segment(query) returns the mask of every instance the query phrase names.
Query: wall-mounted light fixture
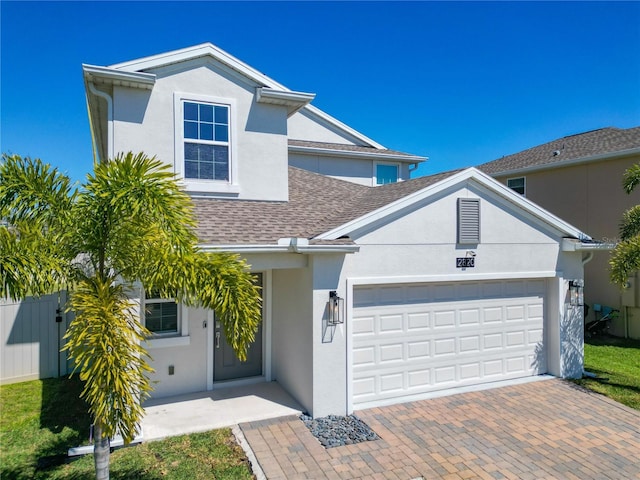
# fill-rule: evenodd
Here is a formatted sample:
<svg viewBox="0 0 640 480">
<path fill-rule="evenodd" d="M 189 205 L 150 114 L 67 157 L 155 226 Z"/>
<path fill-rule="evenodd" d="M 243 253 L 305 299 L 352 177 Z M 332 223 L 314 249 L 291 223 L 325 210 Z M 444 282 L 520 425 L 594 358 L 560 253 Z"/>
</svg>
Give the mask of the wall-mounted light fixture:
<svg viewBox="0 0 640 480">
<path fill-rule="evenodd" d="M 584 305 L 584 281 L 577 279 L 575 280 L 569 280 L 569 298 L 571 306 L 580 306 Z"/>
<path fill-rule="evenodd" d="M 330 299 L 329 301 L 328 324 L 333 325 L 344 323 L 344 317 L 343 313 L 344 305 L 344 299 L 338 296 L 337 291 L 330 291 L 329 295 Z"/>
</svg>

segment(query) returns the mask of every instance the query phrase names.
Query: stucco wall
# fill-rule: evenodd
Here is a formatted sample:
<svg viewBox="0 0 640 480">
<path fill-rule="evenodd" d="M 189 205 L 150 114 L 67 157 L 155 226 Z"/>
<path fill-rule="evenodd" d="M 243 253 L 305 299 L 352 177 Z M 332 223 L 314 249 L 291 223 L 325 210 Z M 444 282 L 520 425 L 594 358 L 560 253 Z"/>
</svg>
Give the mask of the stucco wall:
<svg viewBox="0 0 640 480">
<path fill-rule="evenodd" d="M 114 152 L 141 151 L 156 156 L 163 161 L 175 167 L 176 147 L 175 136 L 180 134 L 182 125 L 174 125 L 174 92 L 231 99 L 235 101 L 235 119 L 231 118 L 236 136 L 235 144 L 238 165 L 237 180 L 240 192 L 236 197 L 246 199 L 287 200 L 287 113 L 285 108 L 255 103 L 255 87 L 232 73 L 218 67 L 212 62 L 201 59 L 155 70 L 157 79 L 152 91 L 115 87 L 113 93 L 114 115 Z"/>
<path fill-rule="evenodd" d="M 557 267 L 560 235 L 547 228 L 536 225 L 530 217 L 514 216 L 515 209 L 502 199 L 475 186 L 468 186 L 459 190 L 446 192 L 437 198 L 433 198 L 401 216 L 386 225 L 377 225 L 375 229 L 365 229 L 352 235 L 361 246 L 361 252 L 353 257 L 358 259 L 358 274 L 362 276 L 397 275 L 399 271 L 404 275 L 426 275 L 481 274 L 494 272 L 520 274 L 524 272 L 556 271 Z M 457 198 L 480 198 L 481 242 L 477 245 L 456 245 Z M 475 267 L 464 271 L 456 267 L 455 258 L 467 256 L 467 251 L 475 251 Z"/>
<path fill-rule="evenodd" d="M 629 208 L 640 203 L 640 190 L 636 189 L 630 196 L 622 190 L 622 180 L 625 170 L 640 160 L 640 156 L 635 156 L 577 165 L 520 175 L 504 176 L 496 178 L 506 184 L 507 179 L 516 176 L 526 176 L 526 197 L 600 241 L 613 242 L 619 240 L 619 225 L 623 212 Z M 585 302 L 590 305 L 597 303 L 621 309 L 621 291 L 609 281 L 608 265 L 609 252 L 595 252 L 594 259 L 585 265 Z M 624 336 L 624 319 L 622 315 L 612 327 L 611 333 Z M 587 319 L 593 320 L 593 312 Z"/>
<path fill-rule="evenodd" d="M 345 260 L 345 254 L 323 254 L 313 256 L 312 260 L 313 272 L 313 340 L 314 344 L 313 383 L 313 416 L 320 417 L 332 414 L 346 414 L 346 396 L 345 387 L 347 380 L 347 349 L 344 324 L 333 326 L 328 324 L 329 291 L 338 290 L 338 295 L 344 298 L 346 292 L 340 282 L 340 273 Z"/>
<path fill-rule="evenodd" d="M 303 109 L 297 112 L 288 119 L 288 126 L 289 138 L 299 140 L 344 144 L 362 144 L 362 142 L 345 132 L 338 129 L 334 126 L 319 119 Z"/>
<path fill-rule="evenodd" d="M 310 268 L 274 270 L 272 274 L 273 287 L 272 294 L 272 378 L 282 385 L 307 411 L 312 412 L 314 404 L 313 399 L 313 364 L 315 343 L 312 322 L 313 316 L 311 304 L 312 300 L 312 273 Z"/>
<path fill-rule="evenodd" d="M 203 323 L 207 318 L 207 311 L 202 309 L 188 308 L 184 307 L 182 314 L 182 321 L 189 321 L 189 345 L 156 348 L 149 344 L 145 345 L 153 359 L 151 363 L 155 371 L 150 377 L 154 387 L 152 398 L 159 398 L 186 393 L 203 391 L 207 390 L 207 335 L 211 333 L 211 328 L 203 328 Z M 169 368 L 172 364 L 174 368 L 174 374 L 169 376 Z"/>
<path fill-rule="evenodd" d="M 332 177 L 366 186 L 376 186 L 375 169 L 376 162 L 372 159 L 348 159 L 317 155 L 312 155 L 290 154 L 289 159 L 289 164 L 293 166 Z M 409 179 L 410 175 L 408 163 L 399 163 L 400 170 L 400 179 L 405 180 Z M 396 163 L 394 162 L 383 162 L 386 163 Z"/>
</svg>

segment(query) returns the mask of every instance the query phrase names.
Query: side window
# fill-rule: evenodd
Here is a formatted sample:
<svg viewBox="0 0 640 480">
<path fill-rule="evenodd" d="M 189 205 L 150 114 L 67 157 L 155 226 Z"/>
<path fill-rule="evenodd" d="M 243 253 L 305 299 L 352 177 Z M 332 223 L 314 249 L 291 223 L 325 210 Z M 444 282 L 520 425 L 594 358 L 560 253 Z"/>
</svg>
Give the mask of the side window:
<svg viewBox="0 0 640 480">
<path fill-rule="evenodd" d="M 480 243 L 480 200 L 478 199 L 458 198 L 457 207 L 457 218 L 458 222 L 457 235 L 458 235 L 457 242 L 459 244 L 476 244 Z"/>
<path fill-rule="evenodd" d="M 511 178 L 507 180 L 507 186 L 516 192 L 524 196 L 525 194 L 525 185 L 526 187 L 525 177 L 519 177 L 515 178 Z"/>
<path fill-rule="evenodd" d="M 154 335 L 177 335 L 180 331 L 180 318 L 178 304 L 172 299 L 161 298 L 156 292 L 151 291 L 146 293 L 144 304 L 144 322 L 147 329 L 151 331 Z"/>
<path fill-rule="evenodd" d="M 398 182 L 399 178 L 399 165 L 393 164 L 377 163 L 375 167 L 376 185 L 381 185 L 389 183 L 393 183 Z"/>
</svg>

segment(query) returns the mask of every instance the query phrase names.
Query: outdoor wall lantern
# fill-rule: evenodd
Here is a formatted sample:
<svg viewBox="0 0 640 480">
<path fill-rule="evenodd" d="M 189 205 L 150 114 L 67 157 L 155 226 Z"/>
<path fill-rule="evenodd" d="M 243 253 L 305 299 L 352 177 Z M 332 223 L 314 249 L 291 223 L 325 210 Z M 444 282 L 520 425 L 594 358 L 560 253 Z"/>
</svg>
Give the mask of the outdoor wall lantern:
<svg viewBox="0 0 640 480">
<path fill-rule="evenodd" d="M 570 306 L 582 306 L 584 303 L 584 280 L 569 280 Z"/>
<path fill-rule="evenodd" d="M 337 291 L 330 291 L 329 296 L 330 297 L 329 304 L 329 310 L 328 325 L 335 325 L 344 323 L 343 308 L 344 310 L 344 299 L 338 296 Z"/>
</svg>

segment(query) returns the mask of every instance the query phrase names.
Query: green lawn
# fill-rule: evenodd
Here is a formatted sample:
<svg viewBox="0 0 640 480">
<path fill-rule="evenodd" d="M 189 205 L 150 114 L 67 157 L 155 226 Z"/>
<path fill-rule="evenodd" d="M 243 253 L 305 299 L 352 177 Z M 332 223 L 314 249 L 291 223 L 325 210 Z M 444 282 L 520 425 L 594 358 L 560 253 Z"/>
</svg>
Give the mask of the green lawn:
<svg viewBox="0 0 640 480">
<path fill-rule="evenodd" d="M 87 445 L 90 421 L 86 413 L 86 406 L 79 400 L 80 382 L 76 378 L 69 378 L 34 381 L 0 387 L 0 479 L 49 479 L 88 480 L 95 478 L 92 454 L 70 462 L 66 458 L 67 449 L 72 446 Z M 249 479 L 253 478 L 243 451 L 235 442 L 229 428 L 198 434 L 186 435 L 115 450 L 111 457 L 111 479 L 169 480 L 188 479 Z"/>
<path fill-rule="evenodd" d="M 598 376 L 594 379 L 586 377 L 576 382 L 589 389 L 607 396 L 632 408 L 640 410 L 640 341 L 613 337 L 595 337 L 585 340 L 585 370 Z"/>
</svg>

